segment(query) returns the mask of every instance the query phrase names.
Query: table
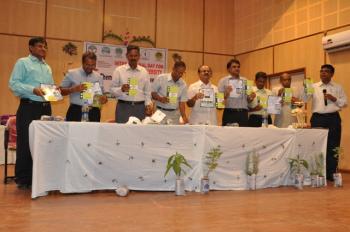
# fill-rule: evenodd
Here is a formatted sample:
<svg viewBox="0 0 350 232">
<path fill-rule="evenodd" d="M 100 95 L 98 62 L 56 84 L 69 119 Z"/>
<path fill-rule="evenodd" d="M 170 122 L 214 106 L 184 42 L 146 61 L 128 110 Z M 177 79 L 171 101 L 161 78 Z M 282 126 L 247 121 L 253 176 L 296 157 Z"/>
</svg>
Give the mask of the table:
<svg viewBox="0 0 350 232">
<path fill-rule="evenodd" d="M 290 185 L 291 181 L 288 158 L 298 155 L 312 163 L 314 155 L 321 152 L 325 154 L 327 142 L 327 130 L 319 129 L 292 129 L 221 127 L 200 125 L 196 126 L 192 125 L 179 126 L 173 125 L 131 125 L 111 123 L 34 121 L 30 124 L 30 144 L 33 160 L 33 171 L 32 198 L 46 195 L 48 191 L 58 190 L 63 193 L 75 193 L 98 190 L 114 189 L 122 184 L 133 190 L 162 191 L 174 191 L 175 176 L 171 171 L 168 176 L 164 177 L 165 170 L 168 157 L 176 152 L 183 154 L 191 165 L 193 169 L 186 169 L 185 188 L 189 191 L 199 191 L 200 181 L 203 175 L 204 163 L 204 157 L 210 149 L 220 145 L 223 152 L 216 170 L 210 174 L 210 188 L 217 190 L 242 190 L 247 189 L 247 176 L 245 172 L 246 156 L 254 150 L 259 154 L 259 172 L 257 176 L 257 188 L 263 188 Z"/>
</svg>

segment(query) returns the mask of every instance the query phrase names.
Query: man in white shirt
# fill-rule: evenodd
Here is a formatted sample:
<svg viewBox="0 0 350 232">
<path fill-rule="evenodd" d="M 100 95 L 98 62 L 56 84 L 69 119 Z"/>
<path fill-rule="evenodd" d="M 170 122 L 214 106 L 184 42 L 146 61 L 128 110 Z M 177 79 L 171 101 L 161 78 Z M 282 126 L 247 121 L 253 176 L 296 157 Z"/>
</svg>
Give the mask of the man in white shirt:
<svg viewBox="0 0 350 232">
<path fill-rule="evenodd" d="M 253 99 L 248 105 L 250 110 L 249 115 L 249 126 L 252 127 L 261 127 L 263 122 L 263 117 L 265 113 L 268 120 L 268 124 L 272 124 L 272 120 L 270 115 L 267 115 L 267 104 L 268 96 L 273 95 L 271 91 L 268 89 L 264 88 L 266 84 L 267 80 L 267 74 L 264 72 L 257 72 L 255 76 L 255 81 L 256 87 L 253 87 L 253 95 L 251 95 Z"/>
<path fill-rule="evenodd" d="M 182 123 L 184 124 L 188 123 L 188 121 L 185 110 L 185 105 L 187 101 L 187 87 L 186 83 L 182 78 L 182 77 L 186 70 L 186 64 L 182 61 L 176 61 L 174 65 L 171 73 L 162 74 L 157 77 L 152 84 L 152 97 L 156 102 L 157 108 L 161 110 L 167 116 L 163 122 L 168 122 L 172 124 L 180 124 L 179 118 L 182 117 Z"/>
<path fill-rule="evenodd" d="M 190 85 L 188 91 L 188 96 L 189 100 L 187 101 L 187 105 L 192 108 L 191 114 L 189 120 L 189 124 L 202 124 L 217 125 L 217 115 L 215 101 L 215 94 L 219 91 L 215 85 L 211 84 L 210 80 L 212 76 L 212 70 L 209 66 L 205 65 L 201 65 L 198 69 L 199 79 L 198 81 Z"/>
<path fill-rule="evenodd" d="M 282 128 L 286 128 L 293 123 L 297 121 L 296 117 L 292 115 L 293 104 L 299 101 L 300 93 L 295 89 L 291 87 L 291 85 L 292 79 L 290 74 L 288 73 L 283 73 L 280 77 L 280 79 L 281 87 L 275 88 L 272 91 L 275 96 L 281 96 L 282 98 L 282 103 L 281 110 L 280 114 L 275 115 L 274 125 L 277 127 Z M 287 97 L 287 94 L 292 94 L 290 95 L 292 96 Z M 292 92 L 288 93 L 287 92 L 287 90 Z M 290 98 L 290 100 L 287 100 L 287 98 Z"/>
<path fill-rule="evenodd" d="M 143 121 L 146 115 L 150 115 L 152 113 L 151 100 L 151 89 L 150 78 L 148 73 L 146 69 L 138 64 L 140 57 L 140 49 L 138 46 L 130 45 L 127 48 L 126 58 L 127 56 L 128 63 L 120 66 L 116 68 L 113 74 L 113 80 L 110 89 L 111 94 L 116 97 L 118 101 L 115 115 L 117 123 L 126 123 L 131 115 Z"/>
<path fill-rule="evenodd" d="M 327 152 L 326 157 L 327 179 L 333 182 L 333 175 L 336 171 L 338 159 L 334 157 L 334 148 L 339 147 L 341 139 L 341 119 L 339 113 L 340 110 L 347 105 L 347 98 L 343 89 L 340 85 L 332 81 L 335 70 L 333 66 L 329 64 L 321 65 L 320 76 L 321 81 L 317 83 L 313 84 L 314 89 L 314 93 L 312 95 L 312 111 L 313 113 L 310 122 L 312 127 L 320 127 L 328 129 Z"/>
</svg>

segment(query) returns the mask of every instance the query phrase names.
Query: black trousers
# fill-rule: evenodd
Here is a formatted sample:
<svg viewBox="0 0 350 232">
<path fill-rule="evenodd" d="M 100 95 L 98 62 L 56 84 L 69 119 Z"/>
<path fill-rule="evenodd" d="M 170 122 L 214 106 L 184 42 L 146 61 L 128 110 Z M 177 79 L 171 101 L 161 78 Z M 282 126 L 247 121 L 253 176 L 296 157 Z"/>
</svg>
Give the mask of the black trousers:
<svg viewBox="0 0 350 232">
<path fill-rule="evenodd" d="M 240 127 L 248 127 L 248 110 L 244 109 L 237 109 L 225 108 L 223 114 L 222 122 L 222 126 L 226 126 L 228 124 L 234 123 L 238 123 Z"/>
<path fill-rule="evenodd" d="M 132 116 L 138 118 L 139 120 L 143 120 L 145 117 L 145 105 L 143 101 L 139 102 L 133 102 L 135 103 L 119 100 L 118 101 L 116 108 L 115 117 L 115 121 L 118 123 L 125 123 L 130 119 L 128 118 Z"/>
<path fill-rule="evenodd" d="M 45 103 L 33 101 L 26 99 L 21 99 L 19 107 L 17 111 L 16 118 L 17 140 L 16 158 L 15 173 L 15 180 L 17 184 L 32 184 L 32 169 L 33 163 L 31 154 L 29 146 L 29 127 L 30 123 L 34 120 L 39 120 L 42 115 L 51 115 L 51 106 L 49 102 L 45 102 Z"/>
<path fill-rule="evenodd" d="M 82 111 L 82 106 L 74 104 L 71 104 L 68 109 L 66 116 L 66 121 L 81 121 Z M 100 122 L 101 112 L 100 114 L 100 109 L 96 107 L 92 107 L 89 111 L 89 121 L 92 122 Z"/>
<path fill-rule="evenodd" d="M 261 115 L 250 114 L 248 122 L 250 128 L 251 127 L 261 127 L 262 125 L 262 123 L 263 119 Z M 268 115 L 268 124 L 272 124 L 272 120 L 270 115 Z"/>
<path fill-rule="evenodd" d="M 313 113 L 310 121 L 311 125 L 311 127 L 319 127 L 326 128 L 330 131 L 328 131 L 327 148 L 326 160 L 327 178 L 329 180 L 333 180 L 333 173 L 335 173 L 338 162 L 338 159 L 334 157 L 335 152 L 332 150 L 336 147 L 340 147 L 341 135 L 341 120 L 340 116 L 338 112 L 334 112 L 336 113 L 327 113 L 325 114 Z"/>
</svg>

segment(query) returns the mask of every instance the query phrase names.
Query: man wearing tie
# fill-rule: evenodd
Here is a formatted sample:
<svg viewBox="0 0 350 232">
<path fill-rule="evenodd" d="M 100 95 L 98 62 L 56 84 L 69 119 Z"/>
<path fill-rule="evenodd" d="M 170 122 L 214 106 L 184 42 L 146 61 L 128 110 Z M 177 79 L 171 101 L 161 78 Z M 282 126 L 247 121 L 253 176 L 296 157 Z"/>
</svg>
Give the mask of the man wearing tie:
<svg viewBox="0 0 350 232">
<path fill-rule="evenodd" d="M 321 81 L 313 85 L 314 89 L 314 93 L 312 95 L 312 102 L 313 100 L 312 109 L 313 113 L 310 122 L 312 127 L 320 127 L 328 129 L 327 152 L 326 156 L 327 172 L 327 179 L 333 182 L 333 173 L 335 173 L 338 161 L 338 159 L 334 157 L 334 153 L 333 149 L 340 146 L 341 136 L 341 119 L 339 113 L 340 110 L 347 105 L 347 98 L 343 89 L 340 85 L 332 81 L 335 70 L 333 66 L 329 64 L 321 65 L 320 76 Z"/>
</svg>

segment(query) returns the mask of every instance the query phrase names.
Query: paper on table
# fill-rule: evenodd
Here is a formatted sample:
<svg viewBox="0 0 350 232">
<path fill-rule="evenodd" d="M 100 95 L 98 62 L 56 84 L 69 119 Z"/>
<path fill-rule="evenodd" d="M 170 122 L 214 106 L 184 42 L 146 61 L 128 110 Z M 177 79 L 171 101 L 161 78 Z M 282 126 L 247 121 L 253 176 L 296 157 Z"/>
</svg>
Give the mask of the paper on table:
<svg viewBox="0 0 350 232">
<path fill-rule="evenodd" d="M 152 120 L 158 123 L 160 123 L 166 116 L 162 111 L 158 110 L 155 111 L 155 112 L 151 117 Z"/>
</svg>

